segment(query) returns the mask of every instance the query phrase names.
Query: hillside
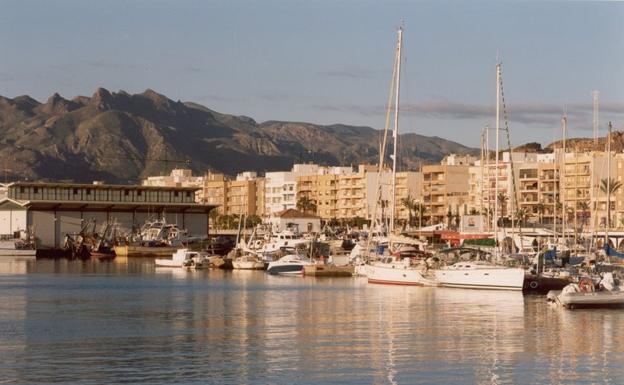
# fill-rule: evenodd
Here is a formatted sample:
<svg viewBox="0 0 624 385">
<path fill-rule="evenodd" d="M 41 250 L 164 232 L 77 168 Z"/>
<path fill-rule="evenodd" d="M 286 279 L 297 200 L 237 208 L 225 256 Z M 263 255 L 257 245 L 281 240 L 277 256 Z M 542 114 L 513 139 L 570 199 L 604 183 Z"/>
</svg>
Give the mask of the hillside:
<svg viewBox="0 0 624 385">
<path fill-rule="evenodd" d="M 380 131 L 371 128 L 340 125 L 325 126 L 306 123 L 271 121 L 259 123 L 248 117 L 222 114 L 195 103 L 174 101 L 149 89 L 142 93 L 132 95 L 122 91 L 114 94 L 100 87 L 91 97 L 80 96 L 68 100 L 55 93 L 43 104 L 28 96 L 21 96 L 11 99 L 0 96 L 0 158 L 4 171 L 12 179 L 35 179 L 120 182 L 135 181 L 145 176 L 162 174 L 174 167 L 184 165 L 175 161 L 190 160 L 188 166 L 198 174 L 210 169 L 233 175 L 243 170 L 267 171 L 289 169 L 295 161 L 312 161 L 326 165 L 378 163 Z M 401 169 L 417 169 L 421 163 L 439 162 L 447 153 L 475 153 L 479 151 L 445 139 L 408 133 L 400 136 Z"/>
</svg>

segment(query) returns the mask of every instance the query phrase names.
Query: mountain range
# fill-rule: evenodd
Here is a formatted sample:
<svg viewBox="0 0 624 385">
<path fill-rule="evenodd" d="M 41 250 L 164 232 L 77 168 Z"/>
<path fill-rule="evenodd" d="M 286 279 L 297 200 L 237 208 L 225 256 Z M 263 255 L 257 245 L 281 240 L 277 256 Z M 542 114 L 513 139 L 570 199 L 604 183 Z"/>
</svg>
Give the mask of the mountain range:
<svg viewBox="0 0 624 385">
<path fill-rule="evenodd" d="M 382 131 L 367 127 L 341 125 L 319 125 L 308 123 L 273 121 L 258 123 L 251 118 L 220 113 L 195 103 L 174 101 L 150 89 L 140 94 L 130 94 L 123 91 L 112 93 L 103 88 L 98 88 L 91 97 L 79 96 L 69 100 L 55 93 L 44 104 L 26 95 L 13 98 L 0 97 L 0 168 L 9 179 L 90 181 L 99 180 L 115 183 L 135 182 L 147 176 L 168 173 L 173 167 L 187 167 L 200 174 L 208 170 L 217 171 L 232 175 L 245 170 L 262 172 L 274 170 L 288 170 L 296 162 L 314 162 L 324 165 L 355 165 L 361 163 L 378 163 Z M 479 150 L 437 137 L 429 137 L 406 132 L 399 137 L 399 166 L 405 170 L 416 170 L 423 164 L 438 162 L 449 153 L 465 153 L 478 154 Z"/>
</svg>

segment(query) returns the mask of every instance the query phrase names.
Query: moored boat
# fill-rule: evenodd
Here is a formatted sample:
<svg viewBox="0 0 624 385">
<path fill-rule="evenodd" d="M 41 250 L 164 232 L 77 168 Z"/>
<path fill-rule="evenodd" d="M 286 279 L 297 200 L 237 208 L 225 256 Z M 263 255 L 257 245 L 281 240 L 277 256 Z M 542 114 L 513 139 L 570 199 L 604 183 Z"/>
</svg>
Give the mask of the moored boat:
<svg viewBox="0 0 624 385">
<path fill-rule="evenodd" d="M 180 249 L 184 249 L 183 245 L 176 246 L 156 245 L 148 245 L 122 245 L 114 246 L 114 250 L 116 255 L 123 256 L 163 256 L 170 255 Z"/>
<path fill-rule="evenodd" d="M 157 267 L 173 267 L 202 268 L 206 267 L 208 264 L 208 260 L 207 256 L 200 252 L 188 250 L 189 249 L 179 249 L 174 253 L 170 259 L 155 259 L 154 262 Z"/>
<path fill-rule="evenodd" d="M 258 258 L 254 255 L 250 254 L 247 254 L 242 256 L 235 258 L 232 263 L 234 269 L 247 270 L 263 270 L 265 267 L 265 263 Z"/>
<path fill-rule="evenodd" d="M 414 263 L 411 258 L 405 258 L 401 260 L 396 260 L 392 257 L 388 257 L 376 262 L 371 263 L 367 269 L 368 282 L 378 284 L 410 285 L 417 286 L 438 286 L 438 283 L 434 277 L 427 273 L 426 265 Z"/>
<path fill-rule="evenodd" d="M 355 267 L 351 265 L 338 266 L 333 264 L 313 264 L 304 266 L 303 274 L 307 276 L 324 277 L 351 277 L 354 275 L 354 271 Z"/>
<path fill-rule="evenodd" d="M 567 309 L 584 308 L 595 308 L 624 307 L 624 291 L 621 290 L 619 280 L 616 280 L 612 272 L 606 272 L 603 276 L 597 286 L 592 279 L 588 277 L 583 278 L 577 283 L 572 283 L 563 288 L 561 291 L 550 291 L 547 296 L 547 301 L 560 305 Z"/>
<path fill-rule="evenodd" d="M 312 265 L 313 264 L 310 260 L 302 258 L 302 257 L 296 254 L 291 254 L 283 257 L 276 261 L 270 262 L 267 268 L 267 272 L 270 274 L 293 275 L 303 273 L 304 266 Z"/>
<path fill-rule="evenodd" d="M 452 265 L 443 267 L 435 271 L 435 275 L 437 280 L 441 286 L 461 288 L 500 290 L 522 290 L 525 277 L 525 273 L 524 269 L 518 268 L 513 268 L 495 265 L 479 261 L 473 261 L 469 262 L 458 262 Z"/>
</svg>

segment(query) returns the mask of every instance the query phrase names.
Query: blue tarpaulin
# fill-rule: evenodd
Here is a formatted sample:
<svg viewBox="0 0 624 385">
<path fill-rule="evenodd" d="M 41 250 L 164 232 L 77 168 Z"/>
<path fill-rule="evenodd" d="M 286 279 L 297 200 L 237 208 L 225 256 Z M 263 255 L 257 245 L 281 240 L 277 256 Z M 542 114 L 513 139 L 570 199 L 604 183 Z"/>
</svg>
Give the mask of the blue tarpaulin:
<svg viewBox="0 0 624 385">
<path fill-rule="evenodd" d="M 612 248 L 607 244 L 604 249 L 605 251 L 608 256 L 614 256 L 619 258 L 624 259 L 624 253 L 621 253 Z"/>
<path fill-rule="evenodd" d="M 553 249 L 544 251 L 544 259 L 549 260 L 554 260 L 556 257 L 557 249 L 555 248 Z"/>
</svg>

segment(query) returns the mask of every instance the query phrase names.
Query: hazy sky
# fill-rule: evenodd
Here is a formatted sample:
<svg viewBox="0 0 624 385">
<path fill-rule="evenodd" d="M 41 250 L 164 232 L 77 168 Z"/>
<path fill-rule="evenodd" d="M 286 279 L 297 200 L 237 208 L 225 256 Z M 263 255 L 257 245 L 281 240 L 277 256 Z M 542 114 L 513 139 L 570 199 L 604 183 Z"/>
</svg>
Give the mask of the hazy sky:
<svg viewBox="0 0 624 385">
<path fill-rule="evenodd" d="M 567 105 L 571 136 L 591 136 L 592 90 L 600 90 L 601 130 L 604 134 L 607 119 L 613 119 L 617 129 L 624 129 L 624 2 L 430 1 L 274 1 L 163 1 L 159 0 L 125 1 L 48 1 L 0 0 L 0 95 L 11 97 L 28 94 L 44 102 L 55 91 L 68 98 L 78 95 L 91 95 L 98 85 L 115 92 L 121 89 L 134 93 L 151 88 L 174 99 L 197 102 L 221 112 L 250 116 L 258 121 L 289 120 L 326 124 L 341 123 L 383 128 L 385 104 L 389 88 L 397 25 L 405 21 L 401 130 L 435 135 L 477 147 L 482 126 L 494 123 L 496 51 L 503 62 L 503 81 L 513 143 L 536 141 L 546 143 L 558 137 L 561 115 Z"/>
</svg>

